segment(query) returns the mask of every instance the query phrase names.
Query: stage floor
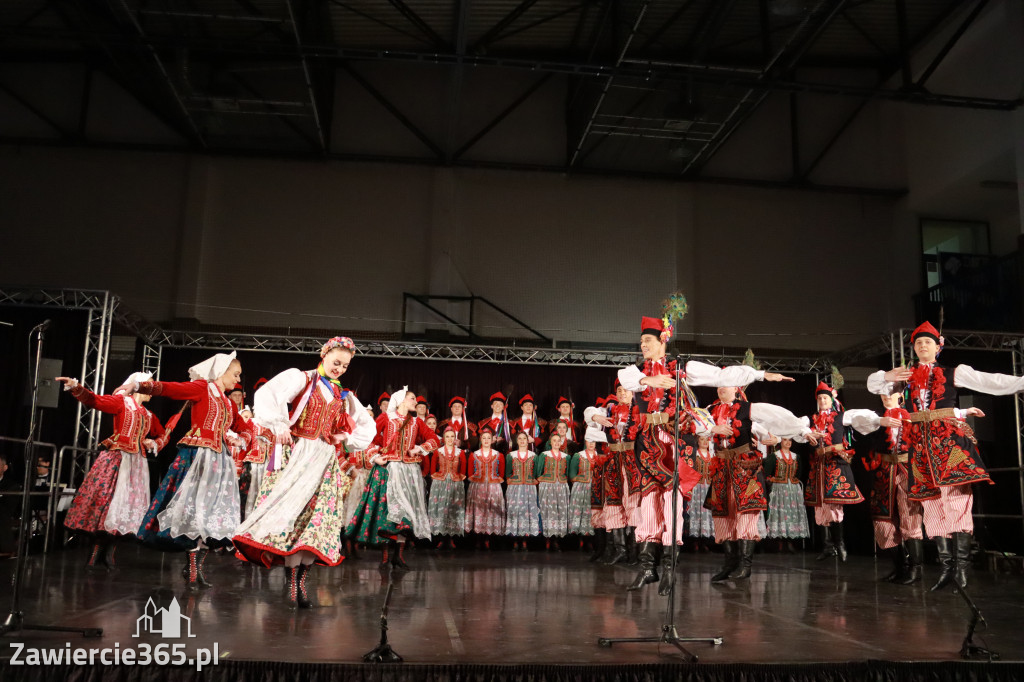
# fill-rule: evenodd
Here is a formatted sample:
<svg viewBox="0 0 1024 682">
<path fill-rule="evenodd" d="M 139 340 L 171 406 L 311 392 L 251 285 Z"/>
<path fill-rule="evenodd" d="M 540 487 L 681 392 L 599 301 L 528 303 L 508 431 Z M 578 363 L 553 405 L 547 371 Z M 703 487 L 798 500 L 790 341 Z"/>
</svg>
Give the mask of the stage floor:
<svg viewBox="0 0 1024 682">
<path fill-rule="evenodd" d="M 152 633 L 133 638 L 148 600 L 166 608 L 175 596 L 196 637 L 185 640 L 187 649 L 216 646 L 221 659 L 298 662 L 356 662 L 378 643 L 380 610 L 387 583 L 374 551 L 334 569 L 314 568 L 310 588 L 320 608 L 306 611 L 290 611 L 284 601 L 284 571 L 260 569 L 225 555 L 210 555 L 207 574 L 214 587 L 192 595 L 183 589 L 182 555 L 162 554 L 133 545 L 122 545 L 114 573 L 86 570 L 84 548 L 29 558 L 22 604 L 28 622 L 104 628 L 101 640 L 26 631 L 6 638 L 33 647 L 113 647 L 167 641 Z M 580 552 L 439 551 L 420 549 L 406 554 L 413 570 L 398 575 L 390 613 L 390 642 L 407 663 L 604 664 L 657 663 L 680 660 L 672 647 L 654 644 L 617 644 L 611 648 L 599 647 L 598 638 L 658 635 L 666 618 L 666 598 L 658 596 L 656 584 L 631 593 L 625 591 L 636 569 L 589 564 Z M 678 574 L 676 623 L 681 636 L 723 637 L 723 645 L 691 644 L 702 663 L 797 663 L 867 661 L 956 661 L 969 619 L 969 609 L 951 589 L 932 594 L 926 589 L 938 575 L 938 566 L 926 566 L 925 584 L 908 587 L 879 582 L 875 576 L 889 564 L 852 556 L 847 564 L 814 561 L 814 554 L 756 554 L 752 579 L 713 585 L 708 580 L 719 567 L 721 555 L 683 553 Z M 974 639 L 1001 654 L 1004 661 L 1024 660 L 1024 577 L 973 571 L 970 592 L 989 624 Z M 0 579 L 7 585 L 15 562 L 0 561 Z M 11 598 L 5 589 L 0 604 L 6 614 Z M 11 647 L 4 646 L 0 659 L 10 657 Z"/>
</svg>

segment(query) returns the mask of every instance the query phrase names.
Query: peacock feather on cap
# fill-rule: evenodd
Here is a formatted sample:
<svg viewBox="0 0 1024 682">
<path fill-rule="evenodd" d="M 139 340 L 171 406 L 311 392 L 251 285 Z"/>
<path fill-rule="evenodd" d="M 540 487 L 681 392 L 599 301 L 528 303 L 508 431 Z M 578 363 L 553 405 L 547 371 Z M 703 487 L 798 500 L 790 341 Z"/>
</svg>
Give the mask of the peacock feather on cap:
<svg viewBox="0 0 1024 682">
<path fill-rule="evenodd" d="M 663 315 L 662 319 L 665 330 L 662 334 L 662 341 L 666 342 L 673 337 L 674 331 L 675 323 L 684 318 L 688 311 L 688 304 L 685 296 L 680 292 L 674 292 L 663 302 L 662 309 Z"/>
<path fill-rule="evenodd" d="M 845 379 L 836 366 L 832 364 L 831 369 L 831 386 L 834 391 L 838 391 L 842 389 L 845 383 Z"/>
<path fill-rule="evenodd" d="M 742 364 L 753 368 L 759 370 L 761 369 L 761 363 L 757 360 L 756 360 L 752 349 L 748 348 L 745 353 L 743 359 Z"/>
</svg>

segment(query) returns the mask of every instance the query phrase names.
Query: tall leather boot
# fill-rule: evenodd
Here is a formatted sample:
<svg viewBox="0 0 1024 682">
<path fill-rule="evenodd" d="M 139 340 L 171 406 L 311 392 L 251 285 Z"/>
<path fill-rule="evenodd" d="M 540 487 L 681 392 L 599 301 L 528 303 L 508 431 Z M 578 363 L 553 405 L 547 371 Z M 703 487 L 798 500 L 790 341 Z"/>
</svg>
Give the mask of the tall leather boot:
<svg viewBox="0 0 1024 682">
<path fill-rule="evenodd" d="M 816 558 L 817 561 L 821 561 L 825 559 L 835 557 L 838 555 L 832 539 L 830 530 L 831 526 L 819 526 L 821 534 L 823 537 L 823 549 Z"/>
<path fill-rule="evenodd" d="M 197 577 L 199 586 L 205 589 L 213 586 L 212 585 L 205 576 L 205 562 L 209 554 L 210 549 L 202 548 L 196 552 L 197 570 Z"/>
<path fill-rule="evenodd" d="M 670 592 L 675 582 L 675 572 L 672 563 L 672 546 L 662 546 L 662 565 L 661 578 L 659 584 L 658 594 L 661 596 L 667 596 Z M 679 554 L 679 548 L 676 546 L 676 561 L 678 566 Z"/>
<path fill-rule="evenodd" d="M 607 531 L 603 528 L 594 528 L 593 551 L 588 560 L 590 562 L 595 562 L 602 558 L 605 553 L 606 548 L 608 544 L 607 539 Z"/>
<path fill-rule="evenodd" d="M 382 554 L 380 564 L 381 569 L 386 568 L 390 561 L 390 555 L 393 553 L 397 553 L 397 542 L 394 540 L 388 540 L 382 549 Z"/>
<path fill-rule="evenodd" d="M 968 579 L 967 572 L 970 566 L 970 554 L 973 538 L 972 534 L 959 532 L 953 534 L 953 541 L 955 544 L 955 553 L 954 557 L 955 565 L 954 581 L 956 585 L 962 588 L 966 588 Z"/>
<path fill-rule="evenodd" d="M 738 541 L 738 568 L 729 575 L 729 579 L 747 579 L 750 577 L 753 557 L 756 545 L 756 540 L 743 539 Z"/>
<path fill-rule="evenodd" d="M 896 583 L 900 582 L 907 571 L 907 556 L 906 551 L 901 544 L 883 550 L 879 553 L 886 554 L 892 563 L 892 567 L 891 571 L 879 580 Z"/>
<path fill-rule="evenodd" d="M 299 608 L 306 609 L 313 608 L 313 603 L 308 599 L 307 584 L 307 578 L 312 566 L 311 564 L 300 564 L 297 568 L 297 586 L 296 603 Z"/>
<path fill-rule="evenodd" d="M 625 562 L 627 565 L 634 566 L 638 565 L 640 561 L 639 556 L 640 547 L 636 540 L 635 527 L 628 526 L 624 529 L 625 543 L 628 556 Z"/>
<path fill-rule="evenodd" d="M 182 574 L 186 581 L 186 587 L 190 590 L 196 590 L 201 588 L 198 577 L 199 572 L 197 556 L 198 550 L 187 551 L 187 561 L 185 566 L 183 567 Z"/>
<path fill-rule="evenodd" d="M 297 599 L 298 593 L 298 573 L 301 565 L 297 566 L 289 566 L 285 567 L 287 582 L 287 587 L 286 592 L 289 605 L 294 610 L 298 605 Z"/>
<path fill-rule="evenodd" d="M 844 541 L 844 528 L 842 522 L 834 523 L 829 526 L 836 554 L 841 562 L 846 562 L 848 555 Z"/>
<path fill-rule="evenodd" d="M 109 572 L 116 568 L 116 561 L 115 556 L 117 547 L 114 536 L 107 538 L 103 553 L 100 560 Z"/>
<path fill-rule="evenodd" d="M 100 559 L 102 550 L 102 545 L 97 542 L 93 546 L 88 560 L 86 566 L 91 569 L 96 567 L 97 560 Z"/>
<path fill-rule="evenodd" d="M 737 543 L 733 541 L 724 541 L 722 544 L 724 552 L 724 561 L 722 569 L 711 577 L 711 582 L 721 582 L 727 580 L 732 572 L 736 570 L 739 565 L 740 560 Z"/>
<path fill-rule="evenodd" d="M 930 589 L 930 591 L 936 591 L 945 587 L 953 581 L 956 569 L 955 559 L 953 553 L 955 547 L 954 542 L 950 539 L 942 537 L 937 537 L 935 541 L 942 571 L 938 580 Z"/>
<path fill-rule="evenodd" d="M 626 546 L 626 528 L 613 529 L 610 533 L 611 538 L 608 551 L 601 562 L 607 565 L 612 565 L 626 561 L 628 558 L 628 552 Z"/>
<path fill-rule="evenodd" d="M 628 591 L 638 590 L 645 585 L 658 581 L 657 565 L 661 547 L 660 543 L 648 542 L 644 542 L 639 545 L 639 560 L 640 568 L 632 584 L 627 587 Z"/>
<path fill-rule="evenodd" d="M 923 559 L 923 540 L 919 539 L 909 539 L 905 541 L 907 553 L 907 569 L 904 577 L 896 582 L 903 585 L 910 585 L 921 581 L 923 573 L 922 567 Z"/>
</svg>

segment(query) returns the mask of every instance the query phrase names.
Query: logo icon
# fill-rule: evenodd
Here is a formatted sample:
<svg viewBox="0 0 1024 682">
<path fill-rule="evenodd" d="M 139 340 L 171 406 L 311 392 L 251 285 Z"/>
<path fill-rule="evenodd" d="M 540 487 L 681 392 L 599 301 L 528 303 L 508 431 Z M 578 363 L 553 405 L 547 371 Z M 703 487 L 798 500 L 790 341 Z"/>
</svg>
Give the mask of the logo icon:
<svg viewBox="0 0 1024 682">
<path fill-rule="evenodd" d="M 196 637 L 191 630 L 191 618 L 181 614 L 181 610 L 176 598 L 172 598 L 170 605 L 166 608 L 157 608 L 151 596 L 144 610 L 144 614 L 137 619 L 136 631 L 133 637 L 138 638 L 143 633 L 157 634 L 166 639 L 185 637 Z"/>
</svg>

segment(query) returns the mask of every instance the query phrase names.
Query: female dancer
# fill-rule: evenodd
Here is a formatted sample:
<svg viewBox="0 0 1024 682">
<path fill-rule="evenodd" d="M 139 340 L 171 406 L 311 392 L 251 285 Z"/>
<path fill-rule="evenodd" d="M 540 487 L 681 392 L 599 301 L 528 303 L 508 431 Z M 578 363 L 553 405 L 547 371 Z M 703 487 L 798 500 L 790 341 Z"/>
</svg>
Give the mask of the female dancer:
<svg viewBox="0 0 1024 682">
<path fill-rule="evenodd" d="M 423 457 L 438 448 L 437 436 L 428 429 L 423 421 L 415 416 L 416 395 L 403 388 L 391 396 L 387 413 L 379 416 L 376 423 L 377 434 L 373 441 L 374 449 L 370 457 L 374 465 L 356 511 L 346 527 L 346 536 L 368 544 L 378 544 L 386 538 L 387 544 L 382 556 L 382 567 L 389 561 L 397 568 L 409 568 L 404 559 L 404 547 L 408 538 L 430 538 L 430 522 L 427 513 L 421 463 Z"/>
<path fill-rule="evenodd" d="M 263 485 L 252 513 L 238 528 L 233 539 L 239 558 L 269 567 L 281 563 L 287 568 L 288 598 L 292 608 L 311 608 L 306 586 L 308 573 L 313 562 L 332 567 L 341 562 L 342 503 L 351 481 L 339 461 L 338 450 L 347 444 L 355 448 L 366 448 L 376 433 L 375 425 L 356 397 L 341 386 L 340 378 L 347 370 L 356 351 L 354 343 L 348 337 L 333 337 L 320 350 L 321 362 L 315 370 L 288 369 L 267 382 L 255 395 L 255 418 L 259 423 L 272 430 L 278 445 L 291 447 L 287 461 L 279 464 L 275 455 L 274 468 L 278 473 L 272 485 Z"/>
<path fill-rule="evenodd" d="M 464 452 L 456 446 L 456 430 L 450 425 L 445 428 L 443 436 L 443 446 L 430 455 L 428 470 L 432 481 L 429 495 L 428 508 L 432 534 L 439 536 L 449 536 L 448 542 L 451 549 L 455 549 L 454 536 L 462 536 L 464 532 L 466 508 L 465 501 L 466 458 Z M 438 542 L 438 549 L 443 545 L 443 539 Z"/>
<path fill-rule="evenodd" d="M 570 494 L 568 510 L 568 533 L 580 535 L 581 548 L 584 541 L 584 536 L 593 536 L 594 532 L 591 522 L 591 506 L 592 478 L 595 465 L 599 457 L 596 447 L 597 441 L 591 440 L 593 431 L 589 429 L 585 439 L 585 448 L 572 456 L 570 460 L 567 476 L 572 485 Z M 598 430 L 597 432 L 603 439 L 604 435 Z"/>
<path fill-rule="evenodd" d="M 466 531 L 484 535 L 501 535 L 506 524 L 506 509 L 501 487 L 505 474 L 505 456 L 496 449 L 492 449 L 493 433 L 490 426 L 484 425 L 478 431 L 480 448 L 471 454 L 468 468 L 470 481 L 466 498 Z M 489 539 L 484 539 L 484 548 L 490 549 Z"/>
<path fill-rule="evenodd" d="M 187 551 L 188 560 L 182 572 L 190 589 L 211 586 L 204 574 L 203 565 L 209 548 L 228 544 L 240 520 L 240 502 L 237 475 L 227 447 L 226 434 L 228 428 L 248 439 L 248 433 L 235 405 L 225 394 L 225 390 L 236 385 L 241 374 L 241 365 L 233 353 L 217 354 L 190 368 L 188 382 L 133 381 L 118 389 L 129 394 L 138 393 L 190 401 L 191 429 L 179 443 L 179 452 L 161 483 L 139 528 L 138 535 L 141 540 L 166 551 Z"/>
<path fill-rule="evenodd" d="M 540 512 L 537 499 L 537 484 L 534 472 L 535 455 L 530 449 L 533 441 L 529 431 L 521 430 L 516 435 L 516 449 L 507 454 L 505 466 L 507 489 L 507 510 L 505 534 L 513 538 L 513 551 L 527 550 L 526 537 L 540 535 Z"/>
<path fill-rule="evenodd" d="M 548 443 L 550 449 L 536 457 L 534 474 L 538 482 L 538 494 L 541 517 L 542 533 L 546 539 L 545 548 L 550 550 L 552 546 L 551 538 L 556 538 L 554 547 L 557 551 L 561 550 L 557 538 L 565 536 L 568 531 L 568 513 L 569 491 L 567 482 L 568 478 L 568 458 L 562 450 L 563 438 L 557 431 L 550 435 Z M 559 428 L 566 422 L 559 422 Z"/>
<path fill-rule="evenodd" d="M 700 480 L 691 491 L 691 500 L 688 506 L 687 517 L 688 536 L 696 538 L 695 549 L 707 552 L 714 537 L 714 524 L 711 512 L 703 507 L 703 501 L 706 497 L 711 483 L 710 469 L 714 458 L 710 436 L 702 435 L 700 436 L 687 436 L 688 439 L 696 439 L 697 445 L 695 449 L 687 448 L 681 452 L 681 456 L 685 457 L 689 465 L 700 475 Z M 800 502 L 802 510 L 802 497 Z"/>
<path fill-rule="evenodd" d="M 67 391 L 85 406 L 114 416 L 114 434 L 102 442 L 104 450 L 98 455 L 77 492 L 65 520 L 65 528 L 94 535 L 94 545 L 86 565 L 94 567 L 98 557 L 108 571 L 115 567 L 116 535 L 130 535 L 136 533 L 150 503 L 149 472 L 145 458 L 147 452 L 156 453 L 165 445 L 173 425 L 166 431 L 156 416 L 143 406 L 151 397 L 147 395 L 97 395 L 73 378 L 57 377 Z M 150 380 L 153 375 L 141 372 L 132 374 L 125 383 Z"/>
<path fill-rule="evenodd" d="M 799 462 L 796 455 L 791 449 L 793 441 L 791 438 L 782 438 L 778 450 L 775 454 L 774 473 L 767 480 L 772 484 L 768 500 L 767 537 L 776 538 L 780 541 L 780 552 L 785 547 L 791 552 L 795 551 L 792 541 L 796 539 L 809 538 L 810 534 L 802 484 L 798 475 Z"/>
</svg>

